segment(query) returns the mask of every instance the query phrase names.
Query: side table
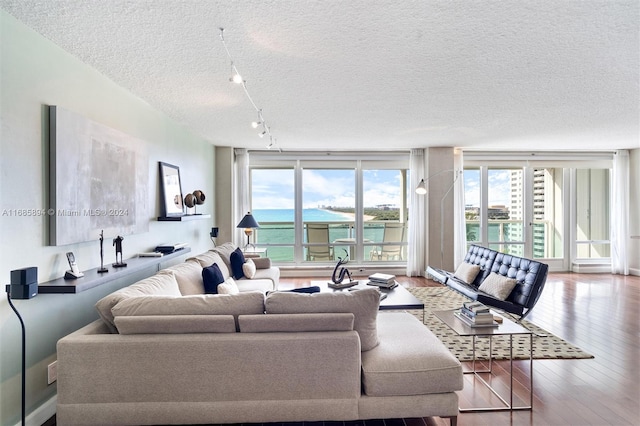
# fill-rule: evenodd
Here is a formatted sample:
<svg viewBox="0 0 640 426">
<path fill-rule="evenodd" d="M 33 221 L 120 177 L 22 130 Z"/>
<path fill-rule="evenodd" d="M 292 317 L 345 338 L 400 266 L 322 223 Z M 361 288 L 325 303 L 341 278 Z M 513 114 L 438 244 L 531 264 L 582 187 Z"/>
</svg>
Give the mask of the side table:
<svg viewBox="0 0 640 426">
<path fill-rule="evenodd" d="M 472 337 L 472 351 L 473 355 L 472 364 L 472 369 L 469 371 L 464 371 L 464 374 L 472 374 L 490 390 L 504 405 L 500 407 L 459 408 L 460 412 L 532 410 L 533 404 L 533 333 L 524 327 L 492 311 L 493 315 L 502 317 L 503 322 L 496 327 L 472 327 L 466 324 L 454 315 L 455 310 L 439 311 L 432 311 L 435 316 L 460 336 L 468 336 Z M 513 406 L 513 335 L 529 335 L 530 348 L 529 357 L 530 372 L 529 373 L 529 406 Z M 509 390 L 509 401 L 505 400 L 479 373 L 492 373 L 492 340 L 493 336 L 504 336 L 509 335 L 509 377 L 510 381 Z M 481 371 L 476 368 L 476 337 L 489 337 L 489 368 Z"/>
<path fill-rule="evenodd" d="M 244 250 L 243 253 L 246 257 L 268 257 L 267 250 L 269 249 L 265 248 L 251 248 Z"/>
</svg>

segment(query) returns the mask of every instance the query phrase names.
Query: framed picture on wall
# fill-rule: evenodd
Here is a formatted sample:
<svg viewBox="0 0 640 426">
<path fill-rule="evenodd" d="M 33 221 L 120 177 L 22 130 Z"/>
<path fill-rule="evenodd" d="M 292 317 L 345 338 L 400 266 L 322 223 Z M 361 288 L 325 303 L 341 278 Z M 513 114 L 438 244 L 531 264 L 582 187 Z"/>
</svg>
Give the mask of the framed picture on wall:
<svg viewBox="0 0 640 426">
<path fill-rule="evenodd" d="M 161 216 L 166 217 L 175 217 L 184 215 L 184 209 L 179 167 L 163 162 L 159 162 L 159 166 L 161 205 Z"/>
</svg>

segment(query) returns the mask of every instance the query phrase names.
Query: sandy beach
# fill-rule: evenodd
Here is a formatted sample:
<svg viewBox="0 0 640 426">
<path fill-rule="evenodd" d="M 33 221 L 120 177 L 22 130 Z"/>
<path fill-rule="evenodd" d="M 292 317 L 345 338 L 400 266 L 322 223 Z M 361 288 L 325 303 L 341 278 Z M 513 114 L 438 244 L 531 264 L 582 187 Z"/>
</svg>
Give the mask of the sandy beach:
<svg viewBox="0 0 640 426">
<path fill-rule="evenodd" d="M 345 217 L 346 220 L 351 221 L 355 221 L 355 213 L 343 212 L 329 209 L 325 209 L 319 208 L 319 210 L 328 211 L 326 212 L 336 213 L 341 215 Z M 363 215 L 363 220 L 365 221 L 369 221 L 375 218 L 375 216 L 367 215 Z"/>
</svg>

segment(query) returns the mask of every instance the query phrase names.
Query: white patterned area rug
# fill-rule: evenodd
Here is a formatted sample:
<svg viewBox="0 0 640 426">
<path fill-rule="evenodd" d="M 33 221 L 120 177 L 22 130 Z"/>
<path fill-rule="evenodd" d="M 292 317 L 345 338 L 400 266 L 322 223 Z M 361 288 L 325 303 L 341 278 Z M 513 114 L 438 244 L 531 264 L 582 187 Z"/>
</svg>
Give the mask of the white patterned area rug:
<svg viewBox="0 0 640 426">
<path fill-rule="evenodd" d="M 408 310 L 426 325 L 449 349 L 460 361 L 472 361 L 472 337 L 461 337 L 431 313 L 433 311 L 455 309 L 461 307 L 463 302 L 469 299 L 457 292 L 444 287 L 412 287 L 406 289 L 425 304 L 424 312 L 417 310 Z M 537 326 L 524 319 L 521 325 L 533 332 L 533 359 L 586 359 L 594 357 L 579 348 Z M 493 339 L 492 358 L 496 360 L 509 359 L 509 336 L 495 336 Z M 513 335 L 513 349 L 514 359 L 529 359 L 529 335 Z M 477 359 L 489 359 L 489 339 L 484 337 L 476 337 L 476 353 Z"/>
</svg>

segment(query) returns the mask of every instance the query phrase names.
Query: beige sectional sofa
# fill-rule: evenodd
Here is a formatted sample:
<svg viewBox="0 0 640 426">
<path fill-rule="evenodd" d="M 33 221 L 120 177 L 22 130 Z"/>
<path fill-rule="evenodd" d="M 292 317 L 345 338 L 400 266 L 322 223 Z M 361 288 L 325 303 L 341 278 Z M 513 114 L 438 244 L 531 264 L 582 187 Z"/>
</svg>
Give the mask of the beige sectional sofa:
<svg viewBox="0 0 640 426">
<path fill-rule="evenodd" d="M 97 303 L 100 319 L 58 341 L 58 378 L 57 423 L 61 425 L 82 424 L 194 424 L 342 420 L 435 416 L 450 417 L 453 425 L 458 411 L 457 390 L 462 389 L 462 370 L 459 362 L 430 331 L 413 316 L 404 312 L 378 313 L 379 297 L 376 289 L 330 293 L 303 294 L 277 291 L 233 291 L 229 294 L 209 295 L 195 292 L 199 287 L 192 265 L 205 265 L 213 259 L 224 262 L 219 253 L 207 252 L 155 275 L 109 295 Z M 271 282 L 272 290 L 277 288 L 277 272 L 265 270 L 263 279 Z M 236 282 L 238 289 L 244 284 L 249 288 L 257 284 Z"/>
</svg>

